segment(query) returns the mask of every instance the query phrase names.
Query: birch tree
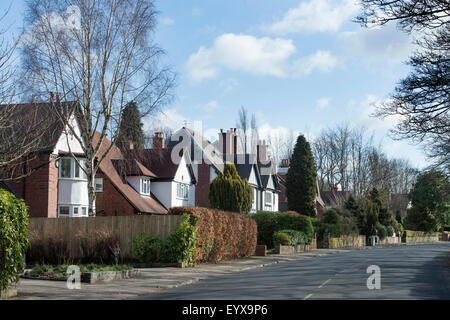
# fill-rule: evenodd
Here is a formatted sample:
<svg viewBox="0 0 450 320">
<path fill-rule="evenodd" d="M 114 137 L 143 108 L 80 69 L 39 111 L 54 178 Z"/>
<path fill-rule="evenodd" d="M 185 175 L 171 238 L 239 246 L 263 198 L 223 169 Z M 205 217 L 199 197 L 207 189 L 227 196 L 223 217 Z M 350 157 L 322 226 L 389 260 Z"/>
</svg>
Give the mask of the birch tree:
<svg viewBox="0 0 450 320">
<path fill-rule="evenodd" d="M 155 30 L 157 13 L 153 0 L 27 0 L 26 26 L 21 38 L 21 47 L 23 62 L 23 78 L 32 98 L 36 100 L 48 100 L 48 91 L 60 93 L 60 99 L 55 102 L 53 110 L 55 117 L 63 121 L 68 132 L 82 145 L 86 166 L 69 150 L 71 155 L 86 174 L 88 179 L 89 211 L 91 215 L 95 215 L 95 202 L 96 198 L 94 186 L 95 176 L 101 163 L 105 158 L 119 136 L 122 111 L 127 101 L 135 101 L 143 118 L 171 101 L 175 77 L 171 69 L 161 65 L 161 58 L 164 53 L 152 40 L 152 35 Z M 81 134 L 77 133 L 74 124 L 67 120 L 68 114 L 64 102 L 77 101 L 79 105 L 76 115 L 81 128 Z M 107 138 L 112 142 L 109 147 L 100 149 Z"/>
</svg>

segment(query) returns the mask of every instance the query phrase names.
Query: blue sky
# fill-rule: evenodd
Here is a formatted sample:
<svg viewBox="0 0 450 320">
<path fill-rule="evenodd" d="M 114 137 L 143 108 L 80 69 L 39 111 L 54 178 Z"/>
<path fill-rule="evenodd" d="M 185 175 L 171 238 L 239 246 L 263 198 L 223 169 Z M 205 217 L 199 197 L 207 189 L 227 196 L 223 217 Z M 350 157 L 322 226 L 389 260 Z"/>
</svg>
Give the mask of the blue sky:
<svg viewBox="0 0 450 320">
<path fill-rule="evenodd" d="M 396 119 L 379 120 L 368 116 L 374 111 L 374 105 L 387 99 L 398 81 L 407 74 L 409 68 L 403 64 L 413 49 L 409 37 L 396 29 L 394 24 L 381 28 L 368 30 L 351 21 L 358 13 L 358 8 L 352 0 L 229 0 L 225 1 L 197 0 L 184 1 L 174 0 L 156 0 L 156 7 L 160 11 L 158 28 L 155 33 L 155 39 L 166 52 L 165 62 L 171 65 L 178 73 L 175 101 L 165 109 L 164 115 L 157 116 L 157 122 L 163 121 L 173 127 L 179 127 L 185 119 L 190 124 L 201 120 L 208 137 L 221 128 L 230 128 L 235 126 L 238 110 L 242 105 L 256 115 L 258 124 L 263 132 L 276 134 L 289 129 L 303 133 L 312 138 L 320 134 L 321 129 L 346 122 L 355 126 L 363 125 L 369 133 L 374 132 L 377 142 L 381 142 L 384 150 L 389 156 L 409 159 L 412 164 L 422 169 L 427 163 L 420 147 L 411 146 L 405 141 L 393 141 L 386 134 Z M 24 6 L 21 0 L 14 0 L 8 20 L 16 31 L 22 26 L 22 17 Z M 1 1 L 1 13 L 10 1 Z M 148 119 L 145 126 L 150 126 L 155 120 Z"/>
</svg>

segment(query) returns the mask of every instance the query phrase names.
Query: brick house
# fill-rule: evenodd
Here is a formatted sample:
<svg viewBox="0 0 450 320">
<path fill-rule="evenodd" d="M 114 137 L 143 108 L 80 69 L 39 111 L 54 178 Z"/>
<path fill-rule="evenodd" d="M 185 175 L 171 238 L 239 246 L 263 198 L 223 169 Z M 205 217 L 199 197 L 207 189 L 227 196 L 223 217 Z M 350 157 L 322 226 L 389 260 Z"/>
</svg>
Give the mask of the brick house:
<svg viewBox="0 0 450 320">
<path fill-rule="evenodd" d="M 116 146 L 111 146 L 111 150 L 100 164 L 95 181 L 97 215 L 166 214 L 171 206 L 195 204 L 195 177 L 189 153 L 183 151 L 171 159 L 171 149 L 147 150 L 131 150 L 124 155 Z M 14 111 L 20 113 L 24 118 L 29 113 L 39 114 L 41 118 L 54 122 L 42 140 L 42 144 L 34 154 L 28 155 L 21 165 L 15 169 L 18 176 L 24 172 L 32 173 L 22 178 L 2 183 L 25 201 L 29 208 L 29 214 L 33 217 L 88 217 L 88 193 L 86 176 L 70 153 L 71 151 L 81 164 L 85 161 L 82 147 L 79 141 L 70 134 L 70 130 L 61 121 L 53 119 L 49 103 L 20 104 Z M 61 102 L 60 105 L 66 112 L 68 119 L 75 130 L 80 132 L 79 120 L 75 116 L 79 104 L 75 102 Z M 111 142 L 105 138 L 99 150 L 99 159 L 109 147 Z M 94 146 L 98 143 L 100 134 L 96 132 L 93 139 Z"/>
</svg>

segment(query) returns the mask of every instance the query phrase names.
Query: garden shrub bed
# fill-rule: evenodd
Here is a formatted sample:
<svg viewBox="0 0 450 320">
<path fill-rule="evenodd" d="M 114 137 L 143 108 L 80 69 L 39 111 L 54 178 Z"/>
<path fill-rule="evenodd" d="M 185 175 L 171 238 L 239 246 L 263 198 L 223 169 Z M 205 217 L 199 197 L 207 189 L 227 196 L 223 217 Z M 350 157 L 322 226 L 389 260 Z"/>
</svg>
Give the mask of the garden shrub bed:
<svg viewBox="0 0 450 320">
<path fill-rule="evenodd" d="M 128 265 L 101 265 L 89 264 L 87 265 L 80 265 L 81 278 L 81 282 L 88 283 L 94 283 L 102 281 L 106 282 L 107 281 L 116 280 L 140 276 L 140 271 L 135 269 Z M 39 265 L 34 267 L 30 270 L 26 270 L 21 276 L 23 278 L 30 279 L 60 281 L 67 281 L 68 277 L 66 272 L 69 265 L 59 265 L 55 266 L 47 265 Z"/>
<path fill-rule="evenodd" d="M 311 218 L 310 217 L 293 213 L 268 212 L 264 211 L 260 211 L 251 217 L 256 221 L 258 230 L 257 240 L 259 245 L 267 245 L 268 248 L 274 248 L 273 236 L 277 231 L 288 230 L 294 230 L 302 232 L 306 236 L 305 242 L 310 243 L 314 237 L 314 231 Z"/>
<path fill-rule="evenodd" d="M 256 247 L 257 237 L 257 225 L 255 221 L 247 215 L 213 209 L 194 207 L 176 207 L 169 210 L 169 215 L 180 215 L 187 212 L 190 216 L 198 218 L 194 225 L 197 227 L 197 240 L 194 258 L 194 262 L 216 262 L 250 256 L 254 253 Z"/>
</svg>

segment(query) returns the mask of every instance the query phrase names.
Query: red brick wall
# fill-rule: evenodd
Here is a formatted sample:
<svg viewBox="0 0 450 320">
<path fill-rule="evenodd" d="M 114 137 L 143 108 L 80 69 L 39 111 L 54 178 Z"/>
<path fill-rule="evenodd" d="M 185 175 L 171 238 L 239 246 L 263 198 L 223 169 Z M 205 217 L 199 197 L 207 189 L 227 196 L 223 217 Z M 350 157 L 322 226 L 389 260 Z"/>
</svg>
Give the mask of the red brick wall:
<svg viewBox="0 0 450 320">
<path fill-rule="evenodd" d="M 135 215 L 135 209 L 128 201 L 114 186 L 109 179 L 102 174 L 97 174 L 97 178 L 103 178 L 103 192 L 96 193 L 96 210 L 98 216 L 116 216 Z M 100 212 L 104 209 L 104 213 Z"/>
<path fill-rule="evenodd" d="M 209 198 L 210 178 L 210 165 L 202 161 L 202 163 L 198 165 L 198 181 L 195 190 L 195 205 L 197 206 L 209 208 L 210 206 Z"/>
<path fill-rule="evenodd" d="M 57 217 L 58 175 L 58 169 L 54 161 L 50 162 L 57 155 L 44 154 L 42 153 L 27 163 L 27 168 L 36 168 L 42 166 L 33 173 L 33 174 L 25 178 L 11 182 L 11 185 L 18 195 L 22 197 L 29 208 L 29 215 L 32 217 Z"/>
</svg>

